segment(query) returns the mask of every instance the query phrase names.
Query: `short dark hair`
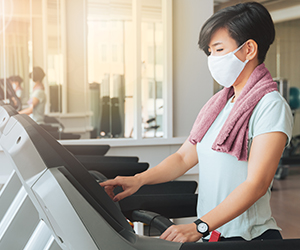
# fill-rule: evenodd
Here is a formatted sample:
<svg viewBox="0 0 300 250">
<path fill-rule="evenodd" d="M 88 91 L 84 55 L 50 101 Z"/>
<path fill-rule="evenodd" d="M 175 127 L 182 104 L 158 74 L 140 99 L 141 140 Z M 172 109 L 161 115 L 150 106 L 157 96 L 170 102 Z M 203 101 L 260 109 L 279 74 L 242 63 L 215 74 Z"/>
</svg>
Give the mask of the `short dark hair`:
<svg viewBox="0 0 300 250">
<path fill-rule="evenodd" d="M 255 2 L 249 2 L 247 3 L 242 3 L 222 9 L 211 16 L 203 25 L 199 37 L 199 46 L 207 55 L 211 54 L 208 50 L 208 45 L 214 32 L 221 28 L 225 28 L 228 30 L 229 34 L 236 42 L 239 47 L 241 45 L 248 40 L 252 39 L 258 44 L 258 59 L 260 64 L 265 60 L 266 54 L 275 37 L 275 30 L 273 21 L 267 9 L 259 3 Z"/>
<path fill-rule="evenodd" d="M 23 81 L 23 79 L 18 75 L 13 75 L 15 76 L 11 76 L 8 78 L 10 82 L 18 82 L 20 85 Z"/>
<path fill-rule="evenodd" d="M 32 79 L 34 82 L 39 81 L 41 82 L 45 76 L 45 74 L 42 68 L 37 66 L 35 67 L 33 67 L 33 71 L 29 74 L 29 77 L 32 78 Z"/>
</svg>

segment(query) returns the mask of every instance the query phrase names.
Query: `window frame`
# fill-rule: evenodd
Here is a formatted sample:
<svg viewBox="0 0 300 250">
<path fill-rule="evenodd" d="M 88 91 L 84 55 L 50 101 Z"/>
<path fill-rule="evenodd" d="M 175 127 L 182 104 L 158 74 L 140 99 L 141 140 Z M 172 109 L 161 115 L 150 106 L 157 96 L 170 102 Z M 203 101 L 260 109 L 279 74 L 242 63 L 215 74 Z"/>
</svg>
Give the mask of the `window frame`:
<svg viewBox="0 0 300 250">
<path fill-rule="evenodd" d="M 162 0 L 162 11 L 163 33 L 163 47 L 164 51 L 163 62 L 164 73 L 163 82 L 163 98 L 164 102 L 163 127 L 163 139 L 171 139 L 173 136 L 173 114 L 172 109 L 173 103 L 172 96 L 173 98 L 172 59 L 172 0 Z M 135 58 L 134 67 L 134 74 L 136 80 L 134 84 L 134 125 L 133 138 L 125 138 L 119 139 L 124 141 L 124 139 L 139 141 L 151 140 L 152 138 L 143 138 L 142 133 L 142 88 L 141 83 L 142 79 L 141 74 L 141 32 L 142 14 L 141 10 L 142 4 L 142 0 L 132 0 L 132 16 L 134 35 L 134 47 L 137 48 L 133 53 L 133 58 Z M 88 54 L 85 52 L 85 61 L 84 68 L 86 83 L 88 82 L 88 71 L 87 58 Z M 86 45 L 85 50 L 87 52 L 87 28 L 85 28 Z M 119 140 L 112 138 L 104 140 L 109 142 Z M 87 15 L 87 0 L 85 0 L 85 14 Z M 86 84 L 86 93 L 88 93 L 88 84 Z M 99 140 L 103 141 L 103 139 L 89 139 L 95 141 Z M 162 138 L 153 138 L 154 140 Z"/>
</svg>

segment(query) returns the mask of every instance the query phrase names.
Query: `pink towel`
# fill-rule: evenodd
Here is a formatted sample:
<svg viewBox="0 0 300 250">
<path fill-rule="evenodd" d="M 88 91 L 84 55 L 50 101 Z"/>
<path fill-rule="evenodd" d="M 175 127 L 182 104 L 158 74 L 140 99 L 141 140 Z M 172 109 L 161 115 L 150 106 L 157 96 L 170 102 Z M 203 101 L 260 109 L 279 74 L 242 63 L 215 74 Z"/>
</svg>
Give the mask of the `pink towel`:
<svg viewBox="0 0 300 250">
<path fill-rule="evenodd" d="M 273 91 L 277 91 L 277 85 L 273 80 L 270 73 L 264 64 L 259 64 L 252 73 L 242 91 L 240 95 L 237 99 L 229 115 L 212 146 L 212 149 L 219 152 L 224 152 L 236 157 L 241 161 L 247 161 L 248 133 L 249 128 L 248 126 L 250 118 L 255 107 L 264 95 Z M 201 110 L 194 124 L 189 137 L 189 141 L 193 144 L 200 142 L 221 111 L 225 106 L 228 100 L 233 96 L 234 92 L 233 87 L 228 88 L 224 88 L 213 96 L 204 106 Z"/>
</svg>

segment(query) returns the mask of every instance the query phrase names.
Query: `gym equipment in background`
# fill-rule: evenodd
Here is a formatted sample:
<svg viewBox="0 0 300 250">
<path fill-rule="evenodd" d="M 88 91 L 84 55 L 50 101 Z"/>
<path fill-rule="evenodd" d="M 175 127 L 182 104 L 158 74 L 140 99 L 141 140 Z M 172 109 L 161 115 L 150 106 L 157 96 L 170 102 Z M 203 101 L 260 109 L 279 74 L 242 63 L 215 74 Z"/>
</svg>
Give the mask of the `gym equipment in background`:
<svg viewBox="0 0 300 250">
<path fill-rule="evenodd" d="M 289 167 L 295 165 L 300 165 L 300 134 L 292 137 L 289 145 L 285 149 L 281 158 L 276 172 L 274 178 L 278 180 L 284 179 L 288 176 L 289 172 Z M 292 111 L 294 118 L 296 113 L 296 110 L 300 108 L 300 89 L 295 87 L 289 87 L 288 79 L 279 78 L 281 79 L 274 79 L 278 86 L 278 90 L 288 103 Z"/>
<path fill-rule="evenodd" d="M 0 100 L 4 103 L 11 105 L 12 107 L 18 111 L 19 111 L 22 109 L 22 105 L 21 101 L 16 94 L 13 88 L 8 79 L 7 78 L 5 82 L 6 84 L 6 95 L 5 92 L 4 79 L 0 79 Z"/>
<path fill-rule="evenodd" d="M 295 110 L 300 108 L 300 89 L 295 87 L 291 87 L 289 91 L 289 104 L 292 110 Z"/>
</svg>

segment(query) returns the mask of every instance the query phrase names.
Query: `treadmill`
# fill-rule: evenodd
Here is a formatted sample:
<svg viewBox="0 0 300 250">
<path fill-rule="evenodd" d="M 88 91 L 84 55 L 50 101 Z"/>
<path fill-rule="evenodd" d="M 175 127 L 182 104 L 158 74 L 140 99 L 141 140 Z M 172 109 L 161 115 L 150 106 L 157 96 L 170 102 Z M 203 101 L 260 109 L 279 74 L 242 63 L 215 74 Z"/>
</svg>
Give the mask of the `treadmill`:
<svg viewBox="0 0 300 250">
<path fill-rule="evenodd" d="M 175 250 L 218 249 L 227 250 L 270 249 L 274 250 L 281 249 L 300 249 L 300 239 L 276 240 L 244 242 L 177 243 L 144 236 L 136 235 L 118 207 L 114 203 L 81 163 L 67 150 L 30 118 L 25 115 L 16 115 L 11 117 L 6 124 L 0 139 L 0 144 L 6 154 L 9 158 L 21 182 L 37 210 L 41 220 L 45 222 L 59 246 L 63 249 L 88 249 L 115 250 L 119 249 L 126 250 Z"/>
</svg>

